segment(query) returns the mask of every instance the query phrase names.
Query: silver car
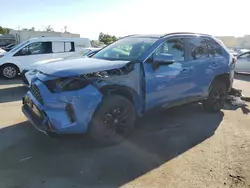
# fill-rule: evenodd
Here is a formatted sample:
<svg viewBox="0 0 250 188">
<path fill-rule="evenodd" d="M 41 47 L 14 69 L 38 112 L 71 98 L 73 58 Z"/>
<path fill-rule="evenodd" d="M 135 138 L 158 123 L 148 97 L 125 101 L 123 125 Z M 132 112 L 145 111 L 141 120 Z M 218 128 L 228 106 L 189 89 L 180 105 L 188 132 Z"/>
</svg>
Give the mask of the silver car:
<svg viewBox="0 0 250 188">
<path fill-rule="evenodd" d="M 240 73 L 250 73 L 250 51 L 243 53 L 237 56 L 237 62 L 235 66 L 235 72 Z"/>
</svg>

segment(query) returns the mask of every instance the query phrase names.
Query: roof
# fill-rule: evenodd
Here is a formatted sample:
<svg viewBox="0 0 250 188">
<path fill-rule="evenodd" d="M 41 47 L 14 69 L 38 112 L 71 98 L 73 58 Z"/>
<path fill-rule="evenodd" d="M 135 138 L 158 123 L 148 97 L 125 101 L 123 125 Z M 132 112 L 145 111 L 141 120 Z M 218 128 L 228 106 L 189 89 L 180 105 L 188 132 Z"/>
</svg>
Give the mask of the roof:
<svg viewBox="0 0 250 188">
<path fill-rule="evenodd" d="M 37 37 L 35 38 L 31 38 L 27 40 L 32 41 L 70 41 L 74 40 L 72 41 L 81 40 L 86 40 L 91 41 L 87 38 L 76 38 L 72 37 L 72 38 L 56 37 Z"/>
<path fill-rule="evenodd" d="M 199 33 L 185 32 L 176 32 L 172 33 L 168 33 L 163 35 L 141 35 L 137 34 L 133 35 L 129 35 L 122 38 L 130 37 L 133 38 L 162 38 L 174 35 L 178 35 L 183 36 L 183 35 L 188 36 L 186 35 L 195 36 L 193 35 L 200 36 L 207 36 L 211 37 L 211 35 Z"/>
</svg>

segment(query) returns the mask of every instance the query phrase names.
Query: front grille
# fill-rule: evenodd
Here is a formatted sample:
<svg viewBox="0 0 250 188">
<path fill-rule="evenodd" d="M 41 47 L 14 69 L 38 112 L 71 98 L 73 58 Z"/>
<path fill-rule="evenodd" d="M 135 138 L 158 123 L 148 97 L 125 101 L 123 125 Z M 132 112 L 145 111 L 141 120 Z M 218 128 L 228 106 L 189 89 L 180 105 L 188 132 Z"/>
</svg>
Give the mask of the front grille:
<svg viewBox="0 0 250 188">
<path fill-rule="evenodd" d="M 31 92 L 38 101 L 42 104 L 43 104 L 43 100 L 41 95 L 40 92 L 39 88 L 33 83 L 32 83 L 30 87 L 30 90 Z"/>
</svg>

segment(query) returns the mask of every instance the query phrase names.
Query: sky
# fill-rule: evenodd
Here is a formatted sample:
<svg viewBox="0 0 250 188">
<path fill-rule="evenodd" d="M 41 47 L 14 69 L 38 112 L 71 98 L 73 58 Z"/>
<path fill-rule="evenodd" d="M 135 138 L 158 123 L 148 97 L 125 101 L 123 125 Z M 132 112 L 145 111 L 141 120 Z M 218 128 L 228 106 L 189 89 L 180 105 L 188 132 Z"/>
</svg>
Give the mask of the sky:
<svg viewBox="0 0 250 188">
<path fill-rule="evenodd" d="M 43 30 L 45 26 L 50 25 L 56 31 L 64 31 L 64 26 L 67 26 L 67 31 L 74 33 L 78 33 L 83 37 L 87 37 L 91 39 L 97 39 L 100 32 L 107 33 L 118 37 L 133 34 L 163 34 L 171 32 L 190 32 L 205 33 L 220 36 L 242 36 L 245 34 L 250 34 L 250 27 L 248 24 L 249 10 L 249 0 L 192 0 L 21 0 L 0 0 L 0 26 L 16 29 L 21 28 L 28 28 L 35 27 L 36 30 Z"/>
</svg>

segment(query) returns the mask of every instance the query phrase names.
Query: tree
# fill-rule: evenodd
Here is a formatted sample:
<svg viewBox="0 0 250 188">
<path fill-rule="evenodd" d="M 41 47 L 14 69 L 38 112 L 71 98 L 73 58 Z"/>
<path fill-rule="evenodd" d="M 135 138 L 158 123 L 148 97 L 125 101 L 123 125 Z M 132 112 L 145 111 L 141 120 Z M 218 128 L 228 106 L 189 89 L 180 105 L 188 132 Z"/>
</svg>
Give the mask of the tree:
<svg viewBox="0 0 250 188">
<path fill-rule="evenodd" d="M 10 29 L 6 28 L 0 26 L 0 34 L 4 35 L 9 33 Z"/>
<path fill-rule="evenodd" d="M 49 32 L 53 32 L 54 31 L 52 27 L 50 26 L 52 25 L 47 25 L 49 26 L 45 26 L 45 31 Z"/>
<path fill-rule="evenodd" d="M 29 28 L 28 31 L 35 31 L 35 28 L 33 26 L 30 30 Z"/>
<path fill-rule="evenodd" d="M 107 45 L 108 44 L 110 44 L 116 41 L 117 39 L 117 37 L 116 36 L 112 36 L 108 34 L 105 34 L 101 32 L 99 35 L 99 41 L 102 42 Z"/>
</svg>

